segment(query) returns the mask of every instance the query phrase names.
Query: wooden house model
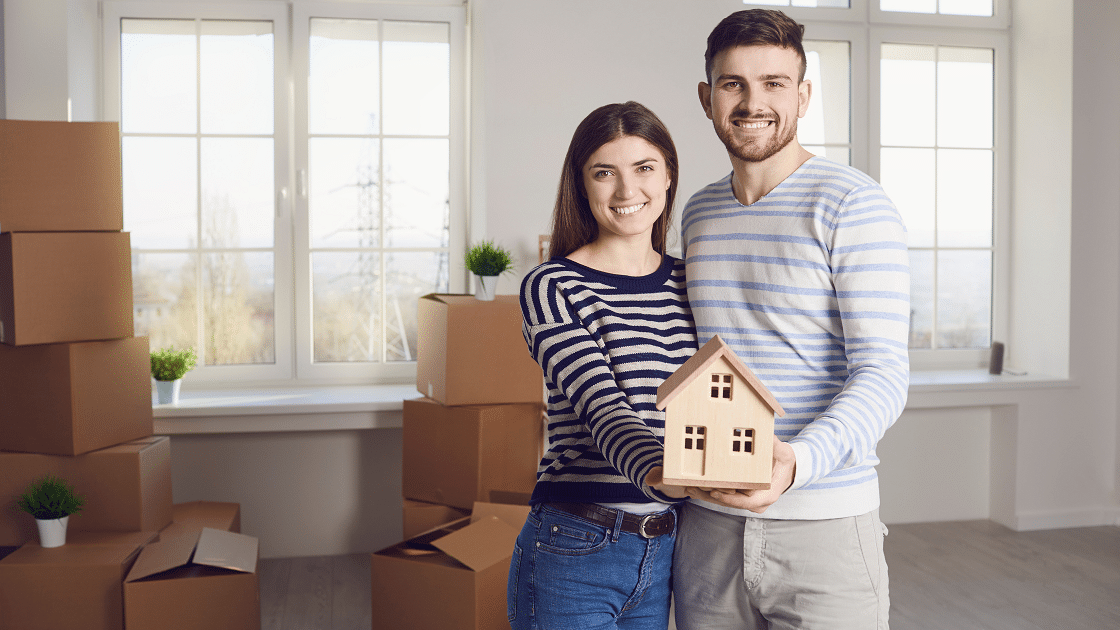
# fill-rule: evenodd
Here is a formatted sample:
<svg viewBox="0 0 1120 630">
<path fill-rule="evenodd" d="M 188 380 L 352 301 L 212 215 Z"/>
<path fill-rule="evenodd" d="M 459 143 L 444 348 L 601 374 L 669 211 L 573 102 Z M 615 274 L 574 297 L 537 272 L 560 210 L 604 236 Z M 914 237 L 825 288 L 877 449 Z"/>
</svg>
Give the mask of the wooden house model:
<svg viewBox="0 0 1120 630">
<path fill-rule="evenodd" d="M 656 407 L 666 411 L 664 447 L 664 482 L 673 485 L 714 488 L 765 489 L 770 487 L 773 450 L 774 416 L 785 414 L 780 404 L 728 345 L 717 335 L 701 348 L 658 388 Z"/>
</svg>

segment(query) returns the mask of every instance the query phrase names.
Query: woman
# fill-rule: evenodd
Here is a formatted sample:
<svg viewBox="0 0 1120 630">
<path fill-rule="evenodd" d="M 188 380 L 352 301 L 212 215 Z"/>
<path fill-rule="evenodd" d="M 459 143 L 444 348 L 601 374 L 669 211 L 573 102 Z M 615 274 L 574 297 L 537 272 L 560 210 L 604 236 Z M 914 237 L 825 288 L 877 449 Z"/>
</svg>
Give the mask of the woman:
<svg viewBox="0 0 1120 630">
<path fill-rule="evenodd" d="M 656 387 L 696 351 L 696 337 L 685 291 L 684 262 L 664 254 L 678 172 L 675 148 L 666 126 L 649 110 L 635 101 L 597 108 L 577 126 L 564 162 L 553 218 L 549 261 L 532 270 L 523 282 L 521 293 L 525 338 L 548 383 L 548 450 L 541 463 L 531 503 L 532 510 L 517 541 L 509 575 L 508 608 L 512 629 L 665 629 L 668 623 L 672 558 L 677 516 L 673 503 L 686 496 L 682 488 L 661 484 L 664 413 L 655 409 Z"/>
</svg>

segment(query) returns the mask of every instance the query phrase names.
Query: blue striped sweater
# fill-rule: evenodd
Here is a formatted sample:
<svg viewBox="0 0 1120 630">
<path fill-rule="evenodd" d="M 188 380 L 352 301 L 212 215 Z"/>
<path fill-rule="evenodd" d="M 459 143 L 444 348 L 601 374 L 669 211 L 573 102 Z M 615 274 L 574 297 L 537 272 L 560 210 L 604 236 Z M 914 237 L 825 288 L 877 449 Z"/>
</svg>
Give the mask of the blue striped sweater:
<svg viewBox="0 0 1120 630">
<path fill-rule="evenodd" d="M 562 258 L 549 261 L 532 270 L 522 282 L 523 332 L 533 358 L 542 366 L 548 391 L 548 449 L 541 462 L 531 502 L 645 503 L 674 501 L 642 483 L 649 471 L 663 462 L 664 412 L 656 409 L 656 388 L 698 349 L 686 293 L 683 261 L 665 255 L 658 270 L 648 276 L 634 277 L 604 273 Z"/>
<path fill-rule="evenodd" d="M 764 197 L 746 207 L 735 199 L 729 176 L 700 190 L 689 201 L 682 216 L 682 237 L 688 280 L 688 293 L 701 344 L 718 333 L 768 387 L 788 413 L 775 421 L 779 438 L 790 443 L 797 457 L 796 479 L 790 489 L 761 516 L 768 518 L 795 519 L 828 519 L 865 513 L 879 506 L 876 444 L 903 411 L 908 389 L 909 266 L 904 226 L 896 209 L 876 181 L 857 170 L 814 156 Z M 755 514 L 719 507 L 727 513 Z"/>
</svg>

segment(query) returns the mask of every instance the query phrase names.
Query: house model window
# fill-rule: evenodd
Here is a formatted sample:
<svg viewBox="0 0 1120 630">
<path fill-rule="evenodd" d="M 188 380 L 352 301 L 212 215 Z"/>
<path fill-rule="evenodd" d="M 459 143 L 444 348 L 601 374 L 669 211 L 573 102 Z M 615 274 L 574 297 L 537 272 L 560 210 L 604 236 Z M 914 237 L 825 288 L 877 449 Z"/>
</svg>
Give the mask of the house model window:
<svg viewBox="0 0 1120 630">
<path fill-rule="evenodd" d="M 733 428 L 732 435 L 731 445 L 733 453 L 753 454 L 754 450 L 754 430 L 745 428 Z"/>
<path fill-rule="evenodd" d="M 711 376 L 711 397 L 719 399 L 731 400 L 732 378 L 732 374 L 719 374 L 713 373 Z"/>
<path fill-rule="evenodd" d="M 700 426 L 692 425 L 690 426 L 685 426 L 685 433 L 684 448 L 687 450 L 704 450 L 705 437 L 705 426 Z"/>
</svg>

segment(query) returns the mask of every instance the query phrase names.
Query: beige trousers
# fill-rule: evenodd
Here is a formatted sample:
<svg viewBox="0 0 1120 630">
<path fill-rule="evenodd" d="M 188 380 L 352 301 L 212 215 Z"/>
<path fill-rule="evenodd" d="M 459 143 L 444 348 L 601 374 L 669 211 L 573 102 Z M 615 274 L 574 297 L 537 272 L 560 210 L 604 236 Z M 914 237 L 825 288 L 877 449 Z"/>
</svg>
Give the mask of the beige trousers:
<svg viewBox="0 0 1120 630">
<path fill-rule="evenodd" d="M 778 630 L 887 630 L 889 609 L 888 574 L 882 547 L 886 529 L 879 520 L 877 510 L 860 516 L 818 521 L 788 521 L 736 516 L 717 512 L 689 503 L 683 511 L 674 557 L 673 580 L 675 619 L 678 630 Z"/>
</svg>

